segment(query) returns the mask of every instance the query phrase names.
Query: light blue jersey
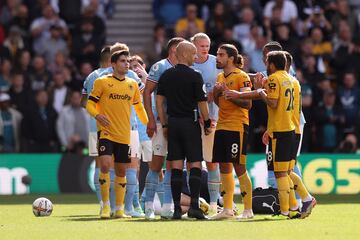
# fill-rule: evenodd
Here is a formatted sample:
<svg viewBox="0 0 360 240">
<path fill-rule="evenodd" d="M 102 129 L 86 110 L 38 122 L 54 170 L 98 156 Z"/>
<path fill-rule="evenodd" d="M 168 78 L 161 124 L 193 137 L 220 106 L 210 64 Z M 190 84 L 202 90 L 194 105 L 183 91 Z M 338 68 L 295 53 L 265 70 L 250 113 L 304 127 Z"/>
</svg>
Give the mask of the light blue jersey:
<svg viewBox="0 0 360 240">
<path fill-rule="evenodd" d="M 302 127 L 303 128 L 304 124 L 305 126 L 306 120 L 302 111 L 301 110 L 300 119 L 300 124 Z M 296 79 L 297 79 L 296 77 L 296 73 L 293 67 L 291 66 L 289 70 L 289 74 L 295 78 Z M 265 77 L 267 77 L 267 71 L 263 71 L 263 72 L 260 73 Z"/>
<path fill-rule="evenodd" d="M 93 88 L 95 80 L 103 76 L 114 73 L 113 72 L 113 68 L 111 67 L 107 67 L 109 68 L 100 68 L 94 71 L 88 75 L 84 82 L 83 87 L 82 93 L 87 95 L 89 96 Z M 137 81 L 139 85 L 139 89 L 140 91 L 144 89 L 145 85 L 144 84 L 134 71 L 130 70 L 128 70 L 128 72 L 125 77 L 131 78 Z M 90 132 L 97 132 L 96 121 L 94 118 L 90 117 Z M 132 109 L 132 113 L 134 112 Z"/>
<path fill-rule="evenodd" d="M 206 92 L 208 93 L 212 91 L 214 87 L 217 80 L 217 77 L 220 72 L 222 72 L 222 70 L 216 68 L 216 57 L 212 55 L 208 55 L 208 58 L 206 62 L 202 63 L 194 63 L 191 67 L 196 70 L 200 72 L 202 76 L 206 88 Z M 212 102 L 208 104 L 209 106 L 209 117 L 217 121 L 218 119 L 218 106 L 213 102 Z"/>
<path fill-rule="evenodd" d="M 149 74 L 147 78 L 147 81 L 149 81 L 153 82 L 157 84 L 162 74 L 168 69 L 172 67 L 173 67 L 173 65 L 168 58 L 167 58 L 159 61 L 152 65 L 151 70 L 150 68 Z M 155 103 L 154 96 L 152 96 L 152 108 L 155 120 L 158 122 L 159 122 L 158 116 Z M 158 90 L 155 90 L 155 95 L 157 91 Z"/>
</svg>

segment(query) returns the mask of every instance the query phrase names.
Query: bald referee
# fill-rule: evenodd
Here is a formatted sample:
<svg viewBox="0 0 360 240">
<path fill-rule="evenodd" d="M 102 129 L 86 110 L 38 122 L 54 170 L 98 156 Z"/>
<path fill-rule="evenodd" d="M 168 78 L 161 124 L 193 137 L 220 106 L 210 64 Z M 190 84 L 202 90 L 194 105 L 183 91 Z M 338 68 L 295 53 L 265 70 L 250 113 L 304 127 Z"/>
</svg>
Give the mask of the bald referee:
<svg viewBox="0 0 360 240">
<path fill-rule="evenodd" d="M 190 169 L 189 182 L 191 201 L 191 205 L 188 214 L 188 218 L 205 219 L 203 212 L 199 209 L 199 196 L 201 185 L 201 161 L 203 160 L 202 147 L 201 130 L 199 122 L 199 108 L 203 118 L 205 134 L 208 135 L 210 131 L 211 120 L 209 118 L 209 113 L 204 84 L 201 74 L 189 67 L 195 62 L 197 51 L 195 45 L 187 41 L 183 41 L 176 47 L 176 56 L 179 62 L 176 66 L 165 71 L 159 80 L 158 89 L 156 100 L 156 105 L 162 126 L 164 137 L 168 139 L 168 153 L 167 160 L 171 162 L 172 166 L 171 177 L 171 187 L 174 204 L 174 210 L 173 219 L 181 219 L 182 214 L 180 202 L 182 187 L 182 182 L 184 163 L 185 157 L 189 165 Z M 167 105 L 167 115 L 165 112 L 165 101 Z"/>
</svg>

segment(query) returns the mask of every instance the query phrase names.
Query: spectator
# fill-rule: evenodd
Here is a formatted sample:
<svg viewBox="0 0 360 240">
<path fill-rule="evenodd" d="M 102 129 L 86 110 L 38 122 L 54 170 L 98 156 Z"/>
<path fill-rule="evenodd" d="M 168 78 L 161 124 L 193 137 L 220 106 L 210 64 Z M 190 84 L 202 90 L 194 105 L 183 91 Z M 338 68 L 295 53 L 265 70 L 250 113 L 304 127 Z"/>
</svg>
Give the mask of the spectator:
<svg viewBox="0 0 360 240">
<path fill-rule="evenodd" d="M 47 89 L 49 85 L 52 81 L 52 76 L 50 72 L 46 69 L 45 61 L 43 57 L 38 55 L 33 58 L 33 68 L 29 76 L 30 84 L 32 90 L 34 91 L 43 90 Z"/>
<path fill-rule="evenodd" d="M 83 20 L 81 24 L 81 29 L 78 33 L 73 35 L 72 55 L 76 60 L 76 64 L 79 66 L 81 62 L 88 61 L 95 67 L 98 63 L 98 59 L 101 49 L 103 42 L 102 36 L 97 35 L 91 20 Z"/>
<path fill-rule="evenodd" d="M 9 24 L 16 15 L 16 14 L 21 3 L 21 0 L 7 0 L 6 3 L 6 5 L 1 9 L 0 14 L 0 24 L 4 25 L 5 26 L 9 26 Z"/>
<path fill-rule="evenodd" d="M 279 24 L 276 28 L 276 35 L 275 33 L 274 39 L 280 43 L 284 50 L 288 51 L 291 55 L 295 55 L 296 48 L 297 50 L 298 48 L 298 43 L 296 39 L 290 35 L 290 30 L 288 25 L 286 24 Z"/>
<path fill-rule="evenodd" d="M 352 134 L 347 134 L 345 138 L 340 144 L 336 152 L 343 153 L 353 153 L 353 154 L 357 153 L 357 149 L 358 149 L 357 145 L 358 143 L 356 135 L 351 133 Z"/>
<path fill-rule="evenodd" d="M 24 41 L 23 41 L 19 27 L 15 26 L 11 26 L 9 32 L 8 38 L 5 41 L 3 45 L 12 64 L 13 65 L 15 65 L 17 61 L 20 57 L 21 52 L 25 47 Z"/>
<path fill-rule="evenodd" d="M 30 39 L 29 29 L 30 25 L 30 21 L 29 17 L 28 8 L 25 6 L 27 5 L 21 4 L 18 9 L 17 14 L 12 20 L 9 24 L 9 26 L 14 26 L 14 25 L 19 27 L 21 35 L 24 41 L 26 46 L 29 45 Z"/>
<path fill-rule="evenodd" d="M 331 20 L 332 25 L 334 30 L 335 29 L 339 29 L 341 23 L 339 22 L 344 21 L 349 25 L 350 29 L 352 35 L 360 33 L 358 31 L 359 26 L 357 16 L 353 13 L 349 7 L 348 0 L 337 0 L 336 3 L 336 11 Z"/>
<path fill-rule="evenodd" d="M 44 90 L 38 90 L 35 96 L 35 104 L 27 109 L 22 123 L 23 135 L 25 138 L 25 151 L 30 152 L 40 153 L 49 152 L 57 152 L 58 150 L 57 137 L 55 127 L 57 116 L 56 112 L 48 102 L 48 93 Z"/>
<path fill-rule="evenodd" d="M 226 27 L 224 30 L 224 31 L 221 38 L 216 41 L 218 42 L 215 42 L 215 45 L 218 46 L 224 43 L 226 43 L 234 45 L 237 49 L 239 53 L 242 53 L 243 49 L 243 48 L 240 42 L 236 41 L 233 37 L 234 34 L 233 33 L 232 27 Z M 216 51 L 215 49 L 211 49 L 211 52 L 215 52 L 214 53 L 216 56 Z"/>
<path fill-rule="evenodd" d="M 195 4 L 188 4 L 186 7 L 186 15 L 185 17 L 180 19 L 176 22 L 175 31 L 175 35 L 179 37 L 188 38 L 199 32 L 204 32 L 205 30 L 205 25 L 203 21 L 199 18 L 197 16 L 197 8 Z"/>
<path fill-rule="evenodd" d="M 12 68 L 12 64 L 11 63 L 8 59 L 4 59 L 1 63 L 0 74 L 0 92 L 4 92 L 8 91 L 8 90 L 10 86 L 10 77 Z"/>
<path fill-rule="evenodd" d="M 281 21 L 282 23 L 286 23 L 291 25 L 292 29 L 296 29 L 296 24 L 298 15 L 298 11 L 296 6 L 293 1 L 287 0 L 273 0 L 268 2 L 265 6 L 264 11 L 264 23 L 266 27 L 270 27 L 270 22 L 269 22 L 272 17 L 273 12 L 273 8 L 280 8 L 281 10 Z"/>
<path fill-rule="evenodd" d="M 244 8 L 243 8 L 241 12 L 240 23 L 234 26 L 233 30 L 234 34 L 234 38 L 235 40 L 240 42 L 244 47 L 246 46 L 252 41 L 251 36 L 251 32 L 250 32 L 252 24 L 254 23 L 254 13 L 252 9 L 248 7 Z"/>
<path fill-rule="evenodd" d="M 49 38 L 50 34 L 50 28 L 52 25 L 56 25 L 60 27 L 63 35 L 66 36 L 68 31 L 67 26 L 64 20 L 60 19 L 56 14 L 53 9 L 50 5 L 46 5 L 42 10 L 42 16 L 38 18 L 35 19 L 31 24 L 30 28 L 31 34 L 33 38 L 33 49 L 35 53 L 41 53 L 41 50 L 43 46 L 43 42 L 47 40 Z"/>
<path fill-rule="evenodd" d="M 22 115 L 17 110 L 13 109 L 10 105 L 10 96 L 5 93 L 0 93 L 0 153 L 12 153 L 20 151 L 20 135 L 21 137 L 20 128 L 22 119 Z"/>
<path fill-rule="evenodd" d="M 356 80 L 353 72 L 348 72 L 344 75 L 343 80 L 343 86 L 341 86 L 338 90 L 338 98 L 341 105 L 344 110 L 345 120 L 345 127 L 344 131 L 347 132 L 354 132 L 355 130 L 355 123 L 360 120 L 357 117 L 358 113 L 360 109 L 360 90 L 356 83 Z"/>
<path fill-rule="evenodd" d="M 72 78 L 68 85 L 72 91 L 81 91 L 82 87 L 83 87 L 83 83 L 86 78 L 93 70 L 93 69 L 92 65 L 88 62 L 82 62 L 80 66 L 80 72 L 73 77 Z"/>
<path fill-rule="evenodd" d="M 49 38 L 45 39 L 44 37 L 43 42 L 43 46 L 41 50 L 38 53 L 44 56 L 46 61 L 49 65 L 52 65 L 55 60 L 55 57 L 57 52 L 61 52 L 66 56 L 68 56 L 68 49 L 66 41 L 63 39 L 62 32 L 62 28 L 59 26 L 55 24 L 50 26 L 50 34 Z"/>
<path fill-rule="evenodd" d="M 146 44 L 144 48 L 147 61 L 150 66 L 159 60 L 165 57 L 166 55 L 166 47 L 168 40 L 166 36 L 166 32 L 165 28 L 163 24 L 157 24 L 154 28 L 153 39 L 152 37 L 151 41 Z"/>
<path fill-rule="evenodd" d="M 317 133 L 318 138 L 317 138 L 320 149 L 318 149 L 322 152 L 334 152 L 340 141 L 342 133 L 342 128 L 345 122 L 345 120 L 342 109 L 335 105 L 336 101 L 336 95 L 334 91 L 330 90 L 325 92 L 323 96 L 323 102 L 321 103 L 316 111 Z"/>
<path fill-rule="evenodd" d="M 324 67 L 322 67 L 325 71 L 319 69 L 320 72 L 323 72 L 330 73 L 329 64 L 332 52 L 332 43 L 329 41 L 324 40 L 323 34 L 321 28 L 316 27 L 312 29 L 310 33 L 311 41 L 313 42 L 312 53 L 312 54 L 316 56 L 318 60 L 318 64 L 324 64 Z"/>
<path fill-rule="evenodd" d="M 255 46 L 253 47 L 244 47 L 244 51 L 247 53 L 250 59 L 250 67 L 256 72 L 260 72 L 264 70 L 266 68 L 263 61 L 263 47 L 266 43 L 266 39 L 262 35 L 258 33 L 259 27 L 254 27 L 256 28 L 252 28 L 252 35 L 254 40 Z"/>
<path fill-rule="evenodd" d="M 49 64 L 49 69 L 51 73 L 59 72 L 63 72 L 66 71 L 67 68 L 71 69 L 75 68 L 70 66 L 72 66 L 72 62 L 70 58 L 69 59 L 65 52 L 59 51 L 58 51 L 55 53 L 55 57 L 53 62 Z"/>
<path fill-rule="evenodd" d="M 26 79 L 28 79 L 29 74 L 30 76 L 31 70 L 30 64 L 31 62 L 31 55 L 29 51 L 27 50 L 23 50 L 20 54 L 20 59 L 18 59 L 18 62 L 16 66 L 14 67 L 18 67 L 14 70 L 21 72 L 25 77 L 26 75 Z M 26 87 L 30 87 L 29 82 L 25 83 Z"/>
<path fill-rule="evenodd" d="M 231 8 L 233 12 L 237 15 L 238 19 L 242 18 L 242 10 L 246 8 L 250 9 L 254 12 L 256 21 L 257 22 L 259 23 L 263 21 L 263 12 L 262 7 L 260 3 L 260 0 L 239 0 L 235 1 L 229 1 L 232 7 Z"/>
<path fill-rule="evenodd" d="M 82 108 L 80 103 L 81 97 L 80 92 L 71 92 L 70 104 L 65 106 L 61 111 L 57 120 L 56 127 L 57 132 L 59 137 L 62 148 L 72 152 L 75 151 L 76 147 L 80 145 L 85 146 L 87 145 L 89 129 L 88 120 L 89 116 L 84 108 Z"/>
<path fill-rule="evenodd" d="M 49 97 L 49 104 L 55 109 L 58 114 L 60 113 L 64 106 L 68 104 L 70 100 L 70 96 L 71 92 L 65 84 L 65 80 L 64 76 L 62 72 L 56 72 L 53 77 L 53 85 L 48 89 Z"/>
<path fill-rule="evenodd" d="M 319 6 L 315 6 L 314 8 L 309 11 L 311 11 L 308 18 L 305 21 L 303 25 L 303 34 L 308 35 L 312 29 L 316 27 L 321 29 L 324 35 L 324 39 L 327 40 L 331 40 L 330 35 L 332 30 L 332 26 L 329 21 L 325 18 L 324 11 Z"/>
<path fill-rule="evenodd" d="M 187 0 L 155 0 L 153 1 L 153 5 L 152 7 L 155 20 L 160 23 L 164 24 L 165 28 L 170 31 L 174 26 L 179 19 L 184 16 L 184 11 Z"/>
<path fill-rule="evenodd" d="M 106 26 L 103 19 L 101 18 L 96 14 L 97 12 L 98 5 L 96 4 L 89 4 L 89 5 L 85 7 L 83 11 L 82 18 L 80 21 L 81 23 L 84 21 L 90 21 L 93 26 L 94 30 L 93 30 L 96 35 L 102 40 L 102 43 L 103 45 L 105 40 Z"/>
<path fill-rule="evenodd" d="M 16 72 L 12 74 L 11 81 L 11 86 L 9 92 L 10 97 L 12 106 L 23 114 L 24 114 L 27 107 L 33 103 L 33 93 L 30 88 L 25 86 L 24 80 L 24 76 L 21 72 Z"/>
<path fill-rule="evenodd" d="M 359 46 L 354 44 L 352 40 L 352 34 L 349 25 L 345 21 L 341 21 L 339 25 L 339 30 L 338 39 L 335 39 L 335 51 L 333 63 L 333 66 L 336 70 L 335 74 L 337 79 L 342 79 L 345 72 L 352 68 L 356 63 L 357 60 L 359 60 L 360 48 Z"/>
<path fill-rule="evenodd" d="M 213 11 L 207 23 L 206 24 L 206 29 L 207 33 L 212 40 L 212 41 L 217 42 L 221 41 L 223 37 L 223 33 L 225 32 L 225 29 L 233 28 L 236 22 L 234 14 L 230 11 L 226 11 L 224 3 L 220 1 L 215 4 Z"/>
<path fill-rule="evenodd" d="M 81 16 L 82 0 L 59 0 L 58 2 L 59 12 L 59 16 L 66 21 L 67 24 L 70 29 L 74 29 Z"/>
<path fill-rule="evenodd" d="M 315 56 L 311 55 L 305 57 L 304 63 L 302 71 L 303 71 L 303 76 L 307 83 L 308 83 L 312 86 L 314 86 L 320 82 L 321 80 L 325 78 L 325 75 L 322 73 L 320 73 L 317 67 L 316 60 Z"/>
</svg>

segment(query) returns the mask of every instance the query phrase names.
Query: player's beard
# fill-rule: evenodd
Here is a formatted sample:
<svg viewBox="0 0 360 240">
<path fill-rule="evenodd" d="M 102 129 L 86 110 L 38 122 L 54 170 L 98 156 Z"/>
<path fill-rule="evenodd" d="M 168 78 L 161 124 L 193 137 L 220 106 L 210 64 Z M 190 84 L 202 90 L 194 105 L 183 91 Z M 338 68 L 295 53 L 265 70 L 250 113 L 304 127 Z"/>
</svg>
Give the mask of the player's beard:
<svg viewBox="0 0 360 240">
<path fill-rule="evenodd" d="M 223 69 L 224 65 L 223 67 L 220 62 L 216 62 L 216 68 L 219 69 Z"/>
</svg>

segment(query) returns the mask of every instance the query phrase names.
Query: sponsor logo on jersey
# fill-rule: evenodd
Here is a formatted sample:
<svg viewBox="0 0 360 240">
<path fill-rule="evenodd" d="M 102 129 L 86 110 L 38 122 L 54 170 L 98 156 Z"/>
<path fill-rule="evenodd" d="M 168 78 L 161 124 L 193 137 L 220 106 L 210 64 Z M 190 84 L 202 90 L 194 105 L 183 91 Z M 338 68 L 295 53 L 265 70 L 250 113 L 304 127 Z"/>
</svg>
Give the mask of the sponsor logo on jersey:
<svg viewBox="0 0 360 240">
<path fill-rule="evenodd" d="M 130 96 L 127 94 L 123 95 L 125 94 L 110 93 L 109 98 L 109 99 L 120 100 L 129 100 L 127 101 L 131 100 L 131 96 Z"/>
</svg>

